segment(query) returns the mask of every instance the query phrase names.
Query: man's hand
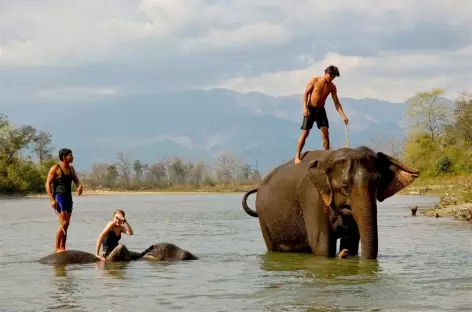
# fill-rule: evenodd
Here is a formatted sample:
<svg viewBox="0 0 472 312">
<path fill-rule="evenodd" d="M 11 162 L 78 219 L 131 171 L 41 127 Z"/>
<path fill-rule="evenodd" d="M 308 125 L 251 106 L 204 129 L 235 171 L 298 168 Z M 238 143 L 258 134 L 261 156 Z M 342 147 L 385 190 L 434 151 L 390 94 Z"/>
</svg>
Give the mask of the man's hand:
<svg viewBox="0 0 472 312">
<path fill-rule="evenodd" d="M 82 194 L 83 190 L 83 186 L 81 183 L 77 188 L 76 193 L 77 191 L 78 196 L 80 196 Z"/>
<path fill-rule="evenodd" d="M 53 209 L 56 209 L 57 207 L 57 201 L 56 200 L 52 200 L 51 199 L 50 204 Z"/>
<path fill-rule="evenodd" d="M 303 115 L 306 117 L 309 116 L 309 112 L 308 108 L 305 107 L 303 111 Z"/>
<path fill-rule="evenodd" d="M 343 120 L 346 126 L 348 124 L 349 120 L 345 115 L 343 118 Z"/>
</svg>

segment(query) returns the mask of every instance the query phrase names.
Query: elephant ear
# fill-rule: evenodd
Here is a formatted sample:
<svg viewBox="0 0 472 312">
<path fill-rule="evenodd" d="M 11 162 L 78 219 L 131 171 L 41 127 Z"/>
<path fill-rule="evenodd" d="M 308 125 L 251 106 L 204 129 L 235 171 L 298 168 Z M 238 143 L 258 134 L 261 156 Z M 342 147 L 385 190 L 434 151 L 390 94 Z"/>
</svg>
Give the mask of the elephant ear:
<svg viewBox="0 0 472 312">
<path fill-rule="evenodd" d="M 317 189 L 321 196 L 325 205 L 329 207 L 331 204 L 333 196 L 332 188 L 325 169 L 321 163 L 317 160 L 309 162 L 309 177 L 310 179 Z"/>
<path fill-rule="evenodd" d="M 377 152 L 378 162 L 378 171 L 380 175 L 380 183 L 377 192 L 377 199 L 381 202 L 397 193 L 412 183 L 415 179 L 419 177 L 420 171 L 414 168 L 410 167 L 394 158 L 381 152 Z"/>
</svg>

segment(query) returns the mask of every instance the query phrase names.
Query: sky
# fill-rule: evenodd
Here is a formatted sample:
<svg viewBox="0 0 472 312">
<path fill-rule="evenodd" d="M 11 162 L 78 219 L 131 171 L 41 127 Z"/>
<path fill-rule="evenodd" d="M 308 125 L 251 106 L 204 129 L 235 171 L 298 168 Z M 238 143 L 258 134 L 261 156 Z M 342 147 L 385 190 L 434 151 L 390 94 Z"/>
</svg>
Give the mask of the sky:
<svg viewBox="0 0 472 312">
<path fill-rule="evenodd" d="M 461 91 L 472 91 L 472 3 L 468 0 L 339 0 L 323 1 L 301 0 L 292 1 L 280 0 L 114 0 L 88 1 L 54 0 L 1 0 L 0 5 L 0 101 L 35 101 L 41 102 L 88 101 L 109 97 L 143 93 L 176 91 L 191 89 L 227 88 L 239 92 L 257 91 L 273 95 L 301 94 L 311 77 L 322 74 L 327 65 L 338 65 L 341 76 L 335 80 L 339 97 L 368 98 L 402 102 L 417 92 L 442 87 L 451 98 Z"/>
</svg>

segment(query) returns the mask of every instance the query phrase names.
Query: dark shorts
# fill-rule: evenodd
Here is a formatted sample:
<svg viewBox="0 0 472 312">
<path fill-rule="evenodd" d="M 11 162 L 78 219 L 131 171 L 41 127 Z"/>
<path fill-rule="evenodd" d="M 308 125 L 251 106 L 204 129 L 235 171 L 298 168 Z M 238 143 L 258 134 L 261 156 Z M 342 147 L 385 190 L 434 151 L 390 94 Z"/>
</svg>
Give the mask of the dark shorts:
<svg viewBox="0 0 472 312">
<path fill-rule="evenodd" d="M 56 210 L 60 213 L 64 211 L 71 213 L 73 208 L 73 204 L 72 197 L 65 196 L 62 194 L 56 194 L 55 197 L 57 204 Z"/>
<path fill-rule="evenodd" d="M 314 123 L 316 120 L 316 122 L 318 129 L 321 129 L 321 127 L 325 127 L 329 128 L 329 124 L 325 108 L 310 108 L 309 106 L 309 116 L 303 116 L 303 120 L 301 128 L 303 130 L 307 130 L 312 129 Z"/>
</svg>

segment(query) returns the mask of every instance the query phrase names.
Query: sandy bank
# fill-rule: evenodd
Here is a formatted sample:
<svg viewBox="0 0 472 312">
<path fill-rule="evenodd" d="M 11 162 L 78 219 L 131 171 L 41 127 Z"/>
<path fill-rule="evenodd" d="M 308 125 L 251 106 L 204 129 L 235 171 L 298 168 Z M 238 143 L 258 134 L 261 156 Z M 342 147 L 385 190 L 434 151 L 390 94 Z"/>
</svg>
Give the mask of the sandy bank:
<svg viewBox="0 0 472 312">
<path fill-rule="evenodd" d="M 245 190 L 227 190 L 221 191 L 217 190 L 213 191 L 209 190 L 189 191 L 125 191 L 103 190 L 87 190 L 82 192 L 82 196 L 134 196 L 157 195 L 192 195 L 215 194 L 228 194 L 245 192 Z M 29 195 L 24 196 L 30 198 L 48 198 L 47 194 L 33 194 Z M 73 196 L 77 196 L 74 191 Z M 9 198 L 7 195 L 3 198 Z"/>
</svg>

